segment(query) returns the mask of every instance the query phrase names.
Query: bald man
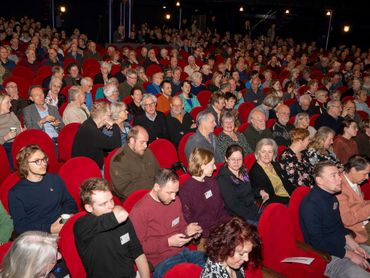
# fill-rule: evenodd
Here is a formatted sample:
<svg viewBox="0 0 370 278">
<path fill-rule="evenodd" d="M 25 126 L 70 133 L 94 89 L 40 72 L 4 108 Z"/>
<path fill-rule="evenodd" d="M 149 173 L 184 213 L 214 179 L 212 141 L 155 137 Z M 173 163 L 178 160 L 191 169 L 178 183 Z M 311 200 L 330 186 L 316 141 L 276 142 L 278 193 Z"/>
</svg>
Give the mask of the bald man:
<svg viewBox="0 0 370 278">
<path fill-rule="evenodd" d="M 255 150 L 256 145 L 258 141 L 264 138 L 273 138 L 272 133 L 270 129 L 266 129 L 266 117 L 264 113 L 259 110 L 254 110 L 251 115 L 249 127 L 244 131 L 244 134 L 247 140 L 247 141 L 253 150 Z"/>
<path fill-rule="evenodd" d="M 291 143 L 290 135 L 289 132 L 295 127 L 291 124 L 287 122 L 289 122 L 290 114 L 290 109 L 287 105 L 281 104 L 276 109 L 277 122 L 272 126 L 271 131 L 272 129 L 273 139 L 276 141 L 277 145 L 283 145 L 288 147 Z"/>
</svg>

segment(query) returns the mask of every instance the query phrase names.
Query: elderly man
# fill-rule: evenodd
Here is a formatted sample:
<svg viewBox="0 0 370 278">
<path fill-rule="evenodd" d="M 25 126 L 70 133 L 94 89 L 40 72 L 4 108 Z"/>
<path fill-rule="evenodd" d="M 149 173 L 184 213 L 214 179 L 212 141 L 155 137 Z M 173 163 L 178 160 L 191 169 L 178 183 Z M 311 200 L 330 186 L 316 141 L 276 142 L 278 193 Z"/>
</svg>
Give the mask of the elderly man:
<svg viewBox="0 0 370 278">
<path fill-rule="evenodd" d="M 147 150 L 148 139 L 149 137 L 147 132 L 142 126 L 135 126 L 129 131 L 127 144 L 121 147 L 119 151 L 113 157 L 111 161 L 110 172 L 113 188 L 115 193 L 121 200 L 125 200 L 131 193 L 139 189 L 150 189 L 154 181 L 154 178 L 157 172 L 160 168 L 156 159 L 149 148 Z"/>
<path fill-rule="evenodd" d="M 162 72 L 157 72 L 153 74 L 152 79 L 152 83 L 147 86 L 146 91 L 147 93 L 155 95 L 159 94 L 161 91 L 160 85 L 162 82 L 164 78 L 164 73 Z"/>
<path fill-rule="evenodd" d="M 25 107 L 29 105 L 29 101 L 24 99 L 20 99 L 18 93 L 18 87 L 16 83 L 12 81 L 11 81 L 6 84 L 5 89 L 6 94 L 10 97 L 11 103 L 11 109 L 19 119 L 22 112 L 22 111 Z"/>
<path fill-rule="evenodd" d="M 307 94 L 303 94 L 305 95 L 300 96 L 299 101 L 291 106 L 290 107 L 291 112 L 291 116 L 295 116 L 299 113 L 300 113 L 304 112 L 310 114 L 308 115 L 312 115 L 310 108 L 310 105 L 312 101 L 312 98 Z"/>
<path fill-rule="evenodd" d="M 256 110 L 251 113 L 251 114 L 250 124 L 246 130 L 245 129 L 244 134 L 252 150 L 255 150 L 256 144 L 257 146 L 258 141 L 264 138 L 274 138 L 270 129 L 266 129 L 266 117 L 265 115 L 262 111 Z"/>
<path fill-rule="evenodd" d="M 197 116 L 196 122 L 198 127 L 196 133 L 190 136 L 185 146 L 185 153 L 187 160 L 194 148 L 199 148 L 206 149 L 212 152 L 214 155 L 216 163 L 221 162 L 224 160 L 221 155 L 218 151 L 216 147 L 216 138 L 213 132 L 216 125 L 215 118 L 210 110 L 206 110 L 200 112 Z"/>
<path fill-rule="evenodd" d="M 339 204 L 335 194 L 339 193 L 342 188 L 342 183 L 340 174 L 335 164 L 329 161 L 324 161 L 317 164 L 314 169 L 314 176 L 317 186 L 313 187 L 307 197 L 303 199 L 299 210 L 300 218 L 300 224 L 303 234 L 305 242 L 313 246 L 315 249 L 329 253 L 331 256 L 331 261 L 326 265 L 325 275 L 331 277 L 346 277 L 350 278 L 354 277 L 358 278 L 369 277 L 369 273 L 365 270 L 370 269 L 370 265 L 368 261 L 370 248 L 364 245 L 359 245 L 352 237 L 345 228 L 340 217 Z"/>
<path fill-rule="evenodd" d="M 163 113 L 156 110 L 157 99 L 154 95 L 148 94 L 144 94 L 141 105 L 145 113 L 136 117 L 135 117 L 133 125 L 139 125 L 145 128 L 149 135 L 149 144 L 158 138 L 168 138 L 168 134 L 166 125 L 165 121 L 165 117 Z"/>
<path fill-rule="evenodd" d="M 168 169 L 163 169 L 157 174 L 151 191 L 138 201 L 131 211 L 130 218 L 133 223 L 139 239 L 143 246 L 143 250 L 149 261 L 153 264 L 154 268 L 153 278 L 157 278 L 164 277 L 165 273 L 172 267 L 180 263 L 186 262 L 196 264 L 203 266 L 205 262 L 205 253 L 197 251 L 191 251 L 184 246 L 194 238 L 198 238 L 202 232 L 202 228 L 196 223 L 191 223 L 187 224 L 183 216 L 181 201 L 176 195 L 179 190 L 179 180 L 177 175 L 172 171 Z"/>
<path fill-rule="evenodd" d="M 189 113 L 184 112 L 184 104 L 182 99 L 178 96 L 174 96 L 172 99 L 170 107 L 171 107 L 169 115 L 167 115 L 166 119 L 167 127 L 169 138 L 176 147 L 179 143 L 183 135 L 194 130 L 197 127 Z"/>
<path fill-rule="evenodd" d="M 81 88 L 82 93 L 85 93 L 85 103 L 88 109 L 91 110 L 93 103 L 93 99 L 91 91 L 93 86 L 93 82 L 92 78 L 88 77 L 85 77 L 81 79 Z"/>
<path fill-rule="evenodd" d="M 339 202 L 339 207 L 342 221 L 346 228 L 352 230 L 355 235 L 355 241 L 359 243 L 365 243 L 368 239 L 368 234 L 366 226 L 369 222 L 370 214 L 370 201 L 364 199 L 359 185 L 363 182 L 368 179 L 370 171 L 370 159 L 364 156 L 356 155 L 350 158 L 344 166 L 344 171 L 341 176 L 342 178 L 342 188 L 341 193 L 336 196 Z"/>
<path fill-rule="evenodd" d="M 78 86 L 72 86 L 68 91 L 69 97 L 69 101 L 70 101 L 64 111 L 63 116 L 63 120 L 64 124 L 75 123 L 83 123 L 90 115 L 89 111 L 86 105 L 85 104 L 85 93 L 82 92 L 80 87 Z"/>
<path fill-rule="evenodd" d="M 136 71 L 132 69 L 129 69 L 126 74 L 126 80 L 122 83 L 119 86 L 119 96 L 120 100 L 122 100 L 126 97 L 130 95 L 132 89 L 137 83 L 138 76 L 137 75 Z"/>
<path fill-rule="evenodd" d="M 31 69 L 35 74 L 36 72 L 40 66 L 40 63 L 37 61 L 35 49 L 30 48 L 25 51 L 26 59 L 22 59 L 17 65 L 20 65 Z"/>
<path fill-rule="evenodd" d="M 41 86 L 32 86 L 30 89 L 30 100 L 34 102 L 34 103 L 28 106 L 23 109 L 23 117 L 25 126 L 30 129 L 30 128 L 42 130 L 48 134 L 55 142 L 57 138 L 59 133 L 64 124 L 61 117 L 56 107 L 46 104 L 45 99 L 44 93 Z"/>
<path fill-rule="evenodd" d="M 172 99 L 171 94 L 172 96 L 172 87 L 170 81 L 165 80 L 161 83 L 160 87 L 161 89 L 161 93 L 158 97 L 157 95 L 157 111 L 164 113 L 168 112 L 170 109 L 170 104 Z"/>
<path fill-rule="evenodd" d="M 290 115 L 290 110 L 288 106 L 283 104 L 280 104 L 276 109 L 277 122 L 272 126 L 271 131 L 272 129 L 273 139 L 276 141 L 277 145 L 283 145 L 288 147 L 291 143 L 290 135 L 289 133 L 294 127 L 292 124 L 288 123 Z"/>
<path fill-rule="evenodd" d="M 62 88 L 66 86 L 66 85 L 65 81 L 63 77 L 64 77 L 64 71 L 63 67 L 56 65 L 58 66 L 53 66 L 51 71 L 52 73 L 53 74 L 49 76 L 44 79 L 42 83 L 43 88 L 49 88 L 51 79 L 54 78 L 60 79 L 63 83 L 62 84 Z"/>
<path fill-rule="evenodd" d="M 192 76 L 193 73 L 197 71 L 200 71 L 200 67 L 196 64 L 195 57 L 191 55 L 188 58 L 188 65 L 184 67 L 184 72 L 188 74 L 188 76 Z"/>
<path fill-rule="evenodd" d="M 92 41 L 90 41 L 87 46 L 87 50 L 84 53 L 84 59 L 95 59 L 99 61 L 103 60 L 102 59 L 99 53 L 97 53 L 96 48 L 96 43 Z"/>
<path fill-rule="evenodd" d="M 328 102 L 327 107 L 327 111 L 320 115 L 316 120 L 315 125 L 315 129 L 319 129 L 321 126 L 325 126 L 329 127 L 335 131 L 337 133 L 339 129 L 341 123 L 343 119 L 341 116 L 342 110 L 342 105 L 340 101 L 336 100 L 332 100 Z"/>
<path fill-rule="evenodd" d="M 95 278 L 106 277 L 135 277 L 136 273 L 134 266 L 134 261 L 137 267 L 141 278 L 149 278 L 150 274 L 148 262 L 138 239 L 132 223 L 128 218 L 128 213 L 120 206 L 114 206 L 113 197 L 106 179 L 92 178 L 82 182 L 80 193 L 81 199 L 88 214 L 78 219 L 74 226 L 74 232 L 78 251 L 87 273 L 87 277 Z"/>
</svg>

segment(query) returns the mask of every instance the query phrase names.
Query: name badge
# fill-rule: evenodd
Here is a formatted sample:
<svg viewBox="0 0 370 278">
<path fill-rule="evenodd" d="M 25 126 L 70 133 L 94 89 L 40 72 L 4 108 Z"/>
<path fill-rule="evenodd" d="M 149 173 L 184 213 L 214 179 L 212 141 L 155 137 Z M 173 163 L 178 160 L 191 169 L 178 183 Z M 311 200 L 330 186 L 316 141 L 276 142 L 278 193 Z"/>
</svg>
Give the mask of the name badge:
<svg viewBox="0 0 370 278">
<path fill-rule="evenodd" d="M 179 222 L 180 218 L 179 217 L 175 218 L 172 222 L 172 227 L 177 226 L 175 225 L 179 224 Z"/>
<path fill-rule="evenodd" d="M 208 199 L 213 196 L 213 194 L 211 190 L 208 191 L 204 193 L 206 199 Z"/>
<path fill-rule="evenodd" d="M 129 233 L 127 233 L 125 234 L 120 237 L 121 245 L 123 245 L 131 240 L 130 239 Z"/>
<path fill-rule="evenodd" d="M 333 210 L 337 210 L 338 206 L 338 204 L 339 203 L 335 202 L 333 204 Z"/>
</svg>

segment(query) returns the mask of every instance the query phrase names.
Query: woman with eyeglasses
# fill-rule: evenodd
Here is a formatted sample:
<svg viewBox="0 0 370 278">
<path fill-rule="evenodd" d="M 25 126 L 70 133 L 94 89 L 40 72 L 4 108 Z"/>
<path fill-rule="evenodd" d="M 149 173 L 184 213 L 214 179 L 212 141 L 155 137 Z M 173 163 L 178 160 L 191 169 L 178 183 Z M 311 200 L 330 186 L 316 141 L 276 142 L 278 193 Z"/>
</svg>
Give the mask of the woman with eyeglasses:
<svg viewBox="0 0 370 278">
<path fill-rule="evenodd" d="M 37 145 L 27 145 L 18 152 L 17 157 L 18 172 L 21 179 L 8 193 L 10 214 L 13 219 L 15 231 L 19 234 L 24 232 L 33 230 L 46 232 L 54 234 L 58 234 L 63 226 L 60 222 L 62 214 L 72 214 L 77 212 L 77 207 L 75 202 L 69 193 L 63 181 L 58 175 L 47 173 L 48 158 L 42 149 Z"/>
<path fill-rule="evenodd" d="M 255 199 L 256 197 L 252 188 L 247 170 L 243 163 L 243 150 L 241 146 L 234 144 L 227 148 L 225 156 L 225 163 L 218 172 L 217 180 L 225 205 L 226 210 L 229 214 L 241 217 L 249 223 L 256 225 L 259 219 L 261 210 L 259 208 L 256 204 Z"/>
</svg>

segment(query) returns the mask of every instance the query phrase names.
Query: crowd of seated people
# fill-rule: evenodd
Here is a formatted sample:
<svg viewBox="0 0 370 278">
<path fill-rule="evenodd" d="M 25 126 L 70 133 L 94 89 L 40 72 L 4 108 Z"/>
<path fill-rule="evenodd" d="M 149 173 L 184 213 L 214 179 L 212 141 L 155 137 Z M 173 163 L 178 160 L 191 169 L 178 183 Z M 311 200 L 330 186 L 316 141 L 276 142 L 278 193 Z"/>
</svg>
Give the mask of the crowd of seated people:
<svg viewBox="0 0 370 278">
<path fill-rule="evenodd" d="M 333 47 L 327 52 L 312 43 L 296 43 L 290 39 L 253 39 L 247 35 L 224 36 L 210 31 L 202 32 L 195 27 L 190 30 L 152 29 L 145 23 L 131 33 L 127 42 L 164 43 L 166 47 L 140 45 L 134 49 L 131 44 L 100 46 L 76 29 L 70 37 L 27 17 L 18 20 L 0 18 L 0 78 L 3 91 L 0 97 L 0 143 L 5 150 L 10 167 L 14 166 L 12 144 L 25 129 L 37 129 L 47 133 L 58 151 L 58 136 L 65 127 L 72 123 L 80 124 L 71 146 L 71 157 L 83 156 L 94 160 L 101 172 L 110 174 L 111 190 L 103 180 L 93 180 L 82 200 L 89 216 L 76 225 L 77 248 L 87 272 L 93 278 L 94 268 L 109 269 L 109 260 L 95 266 L 86 256 L 96 252 L 94 242 L 83 240 L 92 233 L 103 234 L 107 229 L 94 229 L 95 223 L 124 229 L 129 237 L 120 238 L 122 245 L 131 240 L 135 250 L 123 251 L 128 263 L 127 274 L 132 275 L 134 262 L 143 278 L 148 276 L 148 263 L 154 272 L 153 277 L 160 277 L 183 258 L 204 268 L 204 276 L 214 264 L 222 266 L 221 273 L 232 267 L 236 275 L 241 265 L 226 265 L 232 253 L 222 257 L 213 257 L 217 252 L 209 243 L 224 231 L 212 229 L 236 221 L 232 216 L 239 216 L 255 234 L 253 226 L 257 226 L 264 207 L 272 202 L 288 205 L 295 189 L 303 186 L 312 187 L 318 186 L 331 194 L 338 191 L 326 187 L 328 170 L 339 169 L 341 177 L 359 195 L 357 186 L 369 178 L 368 160 L 370 147 L 369 97 L 370 93 L 370 53 L 355 46 Z M 47 172 L 48 158 L 40 146 L 28 145 L 17 154 L 17 168 L 21 180 L 9 192 L 9 210 L 16 234 L 34 230 L 57 234 L 64 226 L 59 222 L 61 214 L 77 212 L 76 205 L 59 176 Z M 169 140 L 177 151 L 185 154 L 190 177 L 180 188 L 178 176 L 172 171 L 160 169 L 160 160 L 149 147 L 159 139 Z M 128 223 L 126 212 L 112 204 L 112 193 L 123 202 L 140 189 L 149 191 L 133 209 Z M 311 229 L 306 228 L 304 238 L 316 248 L 337 257 L 346 256 L 314 242 L 310 236 Z M 6 211 L 1 210 L 6 225 L 1 243 L 8 242 L 13 227 Z M 360 216 L 355 224 L 346 213 L 343 223 L 349 229 L 367 221 Z M 244 234 L 242 240 L 250 243 L 244 254 L 259 246 L 259 240 L 252 241 Z M 366 213 L 370 213 L 367 200 L 357 200 Z M 199 251 L 189 250 L 185 245 L 196 242 Z M 105 161 L 110 151 L 116 151 L 108 165 Z M 360 260 L 349 252 L 348 258 L 354 262 Z M 351 248 L 359 246 L 346 236 Z M 116 38 L 126 41 L 121 29 Z M 123 270 L 111 269 L 113 277 Z M 98 202 L 109 208 L 99 211 Z M 367 239 L 367 232 L 362 230 L 358 233 Z M 356 255 L 367 257 L 362 249 Z M 369 264 L 361 263 L 362 268 L 370 268 Z M 204 251 L 210 256 L 207 262 Z M 84 226 L 94 231 L 83 230 Z"/>
</svg>

